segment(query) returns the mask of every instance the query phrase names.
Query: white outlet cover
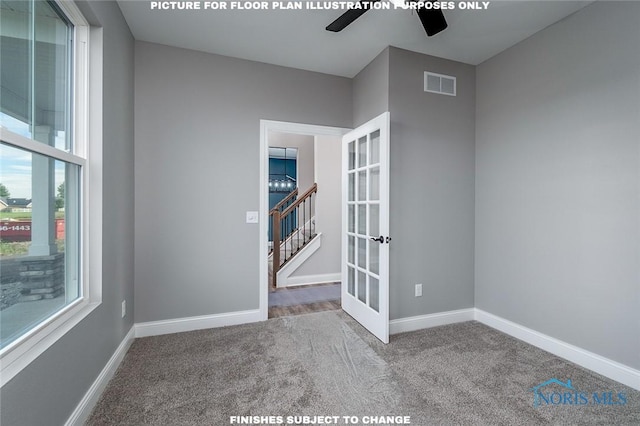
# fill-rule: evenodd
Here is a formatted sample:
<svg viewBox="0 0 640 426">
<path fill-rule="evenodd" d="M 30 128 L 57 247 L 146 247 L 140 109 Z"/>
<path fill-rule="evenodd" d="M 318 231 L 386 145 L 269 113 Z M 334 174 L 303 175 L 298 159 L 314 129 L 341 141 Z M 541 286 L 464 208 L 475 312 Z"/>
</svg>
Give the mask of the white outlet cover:
<svg viewBox="0 0 640 426">
<path fill-rule="evenodd" d="M 246 223 L 258 223 L 258 217 L 259 215 L 257 211 L 247 211 L 246 214 Z"/>
</svg>

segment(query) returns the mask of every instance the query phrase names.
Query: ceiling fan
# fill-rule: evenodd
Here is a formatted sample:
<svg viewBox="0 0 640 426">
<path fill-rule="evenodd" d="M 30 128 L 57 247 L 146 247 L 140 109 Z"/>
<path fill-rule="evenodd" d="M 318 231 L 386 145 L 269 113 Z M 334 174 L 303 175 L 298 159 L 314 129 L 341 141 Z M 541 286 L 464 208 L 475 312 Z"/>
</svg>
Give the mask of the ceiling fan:
<svg viewBox="0 0 640 426">
<path fill-rule="evenodd" d="M 417 14 L 428 36 L 430 37 L 446 29 L 448 25 L 444 17 L 442 10 L 425 7 L 433 2 L 425 2 L 425 4 L 417 10 Z M 381 0 L 360 1 L 361 8 L 353 9 L 348 10 L 326 27 L 326 31 L 340 32 L 371 8 L 371 4 Z"/>
</svg>

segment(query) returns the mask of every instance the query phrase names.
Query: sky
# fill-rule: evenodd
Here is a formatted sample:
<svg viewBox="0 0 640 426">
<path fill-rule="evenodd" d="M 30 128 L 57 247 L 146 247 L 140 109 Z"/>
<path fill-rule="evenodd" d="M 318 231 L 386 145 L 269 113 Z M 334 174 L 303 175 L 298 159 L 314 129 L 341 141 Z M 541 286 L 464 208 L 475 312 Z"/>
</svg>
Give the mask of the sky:
<svg viewBox="0 0 640 426">
<path fill-rule="evenodd" d="M 32 198 L 32 180 L 31 176 L 32 168 L 32 155 L 38 155 L 4 144 L 0 144 L 0 182 L 6 186 L 10 193 L 12 198 Z M 0 123 L 4 129 L 8 130 L 23 136 L 30 138 L 29 125 L 5 114 L 0 112 Z M 64 182 L 65 176 L 65 163 L 60 161 L 55 161 L 55 187 Z"/>
</svg>

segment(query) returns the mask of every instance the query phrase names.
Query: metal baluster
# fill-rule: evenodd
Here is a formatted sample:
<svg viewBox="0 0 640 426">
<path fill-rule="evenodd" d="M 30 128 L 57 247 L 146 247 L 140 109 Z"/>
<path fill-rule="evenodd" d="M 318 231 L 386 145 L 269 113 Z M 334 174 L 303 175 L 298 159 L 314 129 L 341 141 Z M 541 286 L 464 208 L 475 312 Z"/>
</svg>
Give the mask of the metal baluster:
<svg viewBox="0 0 640 426">
<path fill-rule="evenodd" d="M 302 211 L 303 213 L 303 225 L 302 229 L 303 235 L 303 245 L 307 244 L 306 243 L 306 212 L 305 208 L 306 204 L 306 200 L 304 200 L 303 203 Z"/>
</svg>

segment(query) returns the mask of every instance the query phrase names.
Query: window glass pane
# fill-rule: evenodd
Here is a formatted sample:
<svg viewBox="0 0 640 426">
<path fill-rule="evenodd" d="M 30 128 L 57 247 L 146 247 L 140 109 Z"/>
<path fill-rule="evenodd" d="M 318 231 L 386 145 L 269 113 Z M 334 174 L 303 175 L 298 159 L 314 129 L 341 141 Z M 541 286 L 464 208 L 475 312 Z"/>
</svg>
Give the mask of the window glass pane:
<svg viewBox="0 0 640 426">
<path fill-rule="evenodd" d="M 350 173 L 348 176 L 348 201 L 355 201 L 355 176 L 356 178 L 355 171 L 354 173 Z"/>
<path fill-rule="evenodd" d="M 352 295 L 353 296 L 355 296 L 355 269 L 352 267 L 348 267 L 348 274 L 347 281 L 348 279 L 347 285 L 348 293 Z"/>
<path fill-rule="evenodd" d="M 365 204 L 361 204 L 359 205 L 358 206 L 358 233 L 362 235 L 366 235 L 366 206 Z"/>
<path fill-rule="evenodd" d="M 71 42 L 72 27 L 62 18 L 60 13 L 47 1 L 3 1 L 1 5 L 2 25 L 0 44 L 2 68 L 1 118 L 3 127 L 27 137 L 63 150 L 71 150 L 70 114 L 71 92 L 70 88 Z"/>
<path fill-rule="evenodd" d="M 367 285 L 366 280 L 367 276 L 364 272 L 358 271 L 358 281 L 357 285 L 358 299 L 364 303 L 366 303 L 366 293 Z"/>
<path fill-rule="evenodd" d="M 375 164 L 380 162 L 380 130 L 376 130 L 376 131 L 370 134 L 370 160 L 369 164 Z"/>
<path fill-rule="evenodd" d="M 31 139 L 32 109 L 32 98 L 31 94 L 33 47 L 32 38 L 32 3 L 27 1 L 1 1 L 0 6 L 0 61 L 1 65 L 0 70 L 0 125 L 6 129 Z"/>
<path fill-rule="evenodd" d="M 79 215 L 80 171 L 78 166 L 1 144 L 0 149 L 0 180 L 3 184 L 5 196 L 2 201 L 0 216 L 0 279 L 2 291 L 0 302 L 0 347 L 4 347 L 67 305 L 81 296 L 79 253 Z"/>
<path fill-rule="evenodd" d="M 36 1 L 35 6 L 35 39 L 34 112 L 35 120 L 34 139 L 57 148 L 65 150 L 70 149 L 69 116 L 68 112 L 70 103 L 69 76 L 70 55 L 69 48 L 69 28 L 67 24 L 47 1 Z"/>
<path fill-rule="evenodd" d="M 355 205 L 351 204 L 348 207 L 348 232 L 355 232 Z"/>
<path fill-rule="evenodd" d="M 349 236 L 348 239 L 348 262 L 352 264 L 355 264 L 355 237 L 353 236 Z"/>
<path fill-rule="evenodd" d="M 357 249 L 358 255 L 358 266 L 364 269 L 366 269 L 366 249 L 367 241 L 366 239 L 358 238 L 358 245 Z"/>
<path fill-rule="evenodd" d="M 358 172 L 358 200 L 361 201 L 366 200 L 367 195 L 366 190 L 367 186 L 366 175 L 366 170 Z"/>
<path fill-rule="evenodd" d="M 376 241 L 369 240 L 369 271 L 378 275 L 379 273 L 379 253 L 380 243 Z"/>
<path fill-rule="evenodd" d="M 356 159 L 355 147 L 355 143 L 356 142 L 352 141 L 348 143 L 348 170 L 352 170 L 355 169 Z"/>
<path fill-rule="evenodd" d="M 376 311 L 379 312 L 379 286 L 378 279 L 369 275 L 369 293 L 370 291 L 369 298 L 369 306 Z"/>
<path fill-rule="evenodd" d="M 370 218 L 369 227 L 370 225 L 369 234 L 370 236 L 377 237 L 380 235 L 379 222 L 379 204 L 370 204 L 369 208 L 370 214 Z"/>
<path fill-rule="evenodd" d="M 370 170 L 369 175 L 369 200 L 379 200 L 380 196 L 380 190 L 379 192 L 380 184 L 380 167 L 375 167 Z"/>
<path fill-rule="evenodd" d="M 367 140 L 366 135 L 358 140 L 358 167 L 362 167 L 367 165 Z"/>
</svg>

